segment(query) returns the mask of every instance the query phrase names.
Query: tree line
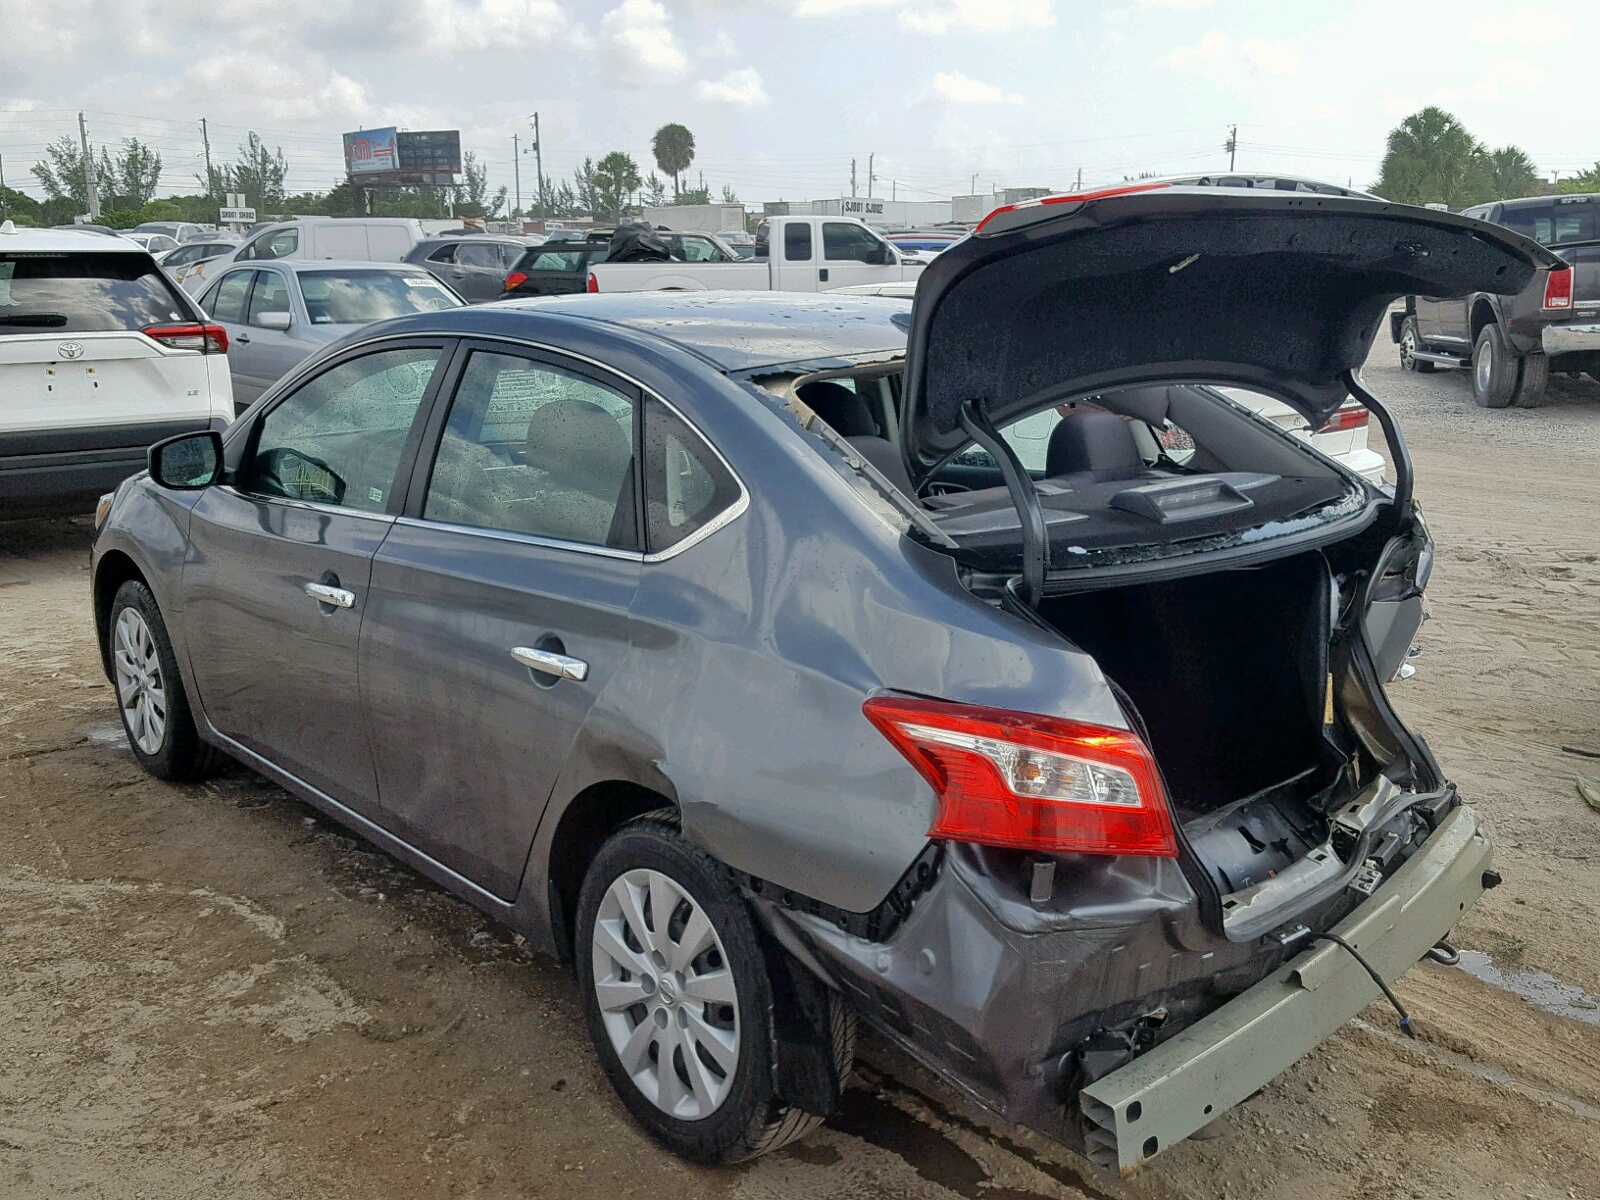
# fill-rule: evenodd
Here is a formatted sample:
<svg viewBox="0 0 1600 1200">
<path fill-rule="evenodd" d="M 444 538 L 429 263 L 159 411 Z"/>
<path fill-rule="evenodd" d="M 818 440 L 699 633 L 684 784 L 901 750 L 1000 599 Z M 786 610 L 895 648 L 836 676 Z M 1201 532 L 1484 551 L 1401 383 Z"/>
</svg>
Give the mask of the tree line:
<svg viewBox="0 0 1600 1200">
<path fill-rule="evenodd" d="M 1454 211 L 1486 202 L 1556 192 L 1571 193 L 1600 192 L 1600 163 L 1560 181 L 1545 182 L 1529 154 L 1513 144 L 1493 149 L 1475 137 L 1456 116 L 1436 106 L 1428 106 L 1405 118 L 1388 136 L 1378 178 L 1371 186 L 1371 191 L 1393 202 L 1419 205 L 1441 202 Z"/>
<path fill-rule="evenodd" d="M 101 206 L 101 223 L 121 229 L 152 219 L 215 222 L 220 201 L 229 193 L 239 193 L 261 214 L 352 216 L 364 214 L 434 218 L 447 216 L 496 217 L 510 215 L 511 200 L 508 187 L 489 188 L 487 166 L 470 150 L 463 155 L 461 184 L 454 188 L 423 186 L 367 188 L 347 180 L 328 190 L 289 194 L 285 187 L 290 162 L 281 147 L 270 147 L 252 131 L 230 159 L 195 177 L 197 192 L 156 198 L 163 165 L 159 151 L 135 138 L 126 138 L 114 149 L 91 150 L 87 164 L 79 143 L 68 134 L 49 144 L 31 172 L 47 195 L 42 202 L 10 188 L 0 189 L 0 216 L 35 225 L 67 224 L 89 210 L 88 179 L 92 174 Z M 643 205 L 711 203 L 712 195 L 708 186 L 684 187 L 683 176 L 694 160 L 696 147 L 693 132 L 679 123 L 660 126 L 651 139 L 652 171 L 643 175 L 635 158 L 624 150 L 612 150 L 597 159 L 586 157 L 570 179 L 534 181 L 531 195 L 523 196 L 522 215 L 617 220 Z M 722 187 L 721 202 L 739 203 L 731 188 Z"/>
</svg>

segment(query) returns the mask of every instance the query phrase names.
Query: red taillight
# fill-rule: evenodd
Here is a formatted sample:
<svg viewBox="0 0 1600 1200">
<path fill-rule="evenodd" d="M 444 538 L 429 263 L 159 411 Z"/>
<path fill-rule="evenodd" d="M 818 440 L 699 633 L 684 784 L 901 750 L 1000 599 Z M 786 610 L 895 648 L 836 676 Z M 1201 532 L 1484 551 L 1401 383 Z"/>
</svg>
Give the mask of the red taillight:
<svg viewBox="0 0 1600 1200">
<path fill-rule="evenodd" d="M 1570 309 L 1572 305 L 1574 273 L 1572 267 L 1553 269 L 1548 273 L 1544 294 L 1543 309 Z"/>
<path fill-rule="evenodd" d="M 174 325 L 152 326 L 143 329 L 144 335 L 175 349 L 195 350 L 205 354 L 225 354 L 229 346 L 225 327 L 211 324 L 187 323 Z"/>
<path fill-rule="evenodd" d="M 600 289 L 597 277 L 591 271 L 587 277 L 586 291 L 589 293 L 599 293 Z"/>
<path fill-rule="evenodd" d="M 528 279 L 528 275 L 520 271 L 512 271 L 506 276 L 503 287 L 505 291 L 512 291 L 524 284 Z"/>
<path fill-rule="evenodd" d="M 1034 207 L 1090 201 L 1168 188 L 1172 185 L 1165 183 L 1144 183 L 1126 185 L 1083 193 L 1073 193 L 1054 195 L 1000 207 L 988 214 L 975 228 L 980 234 L 990 222 L 1002 215 Z"/>
<path fill-rule="evenodd" d="M 1369 411 L 1365 407 L 1353 402 L 1348 402 L 1332 414 L 1319 431 L 1324 433 L 1344 431 L 1368 425 L 1370 417 Z"/>
<path fill-rule="evenodd" d="M 862 712 L 931 784 L 940 803 L 930 838 L 1032 850 L 1125 855 L 1176 856 L 1177 846 L 1170 808 L 1151 754 L 1140 738 L 1130 732 L 1040 715 L 900 696 L 881 696 L 867 699 Z"/>
</svg>

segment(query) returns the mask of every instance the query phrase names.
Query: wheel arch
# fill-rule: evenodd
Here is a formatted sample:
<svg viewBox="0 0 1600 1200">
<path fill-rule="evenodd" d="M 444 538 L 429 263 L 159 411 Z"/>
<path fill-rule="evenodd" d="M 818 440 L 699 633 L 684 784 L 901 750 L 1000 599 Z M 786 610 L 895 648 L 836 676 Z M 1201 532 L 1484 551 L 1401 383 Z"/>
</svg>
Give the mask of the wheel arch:
<svg viewBox="0 0 1600 1200">
<path fill-rule="evenodd" d="M 111 606 L 117 592 L 126 582 L 137 581 L 149 586 L 148 579 L 133 558 L 123 550 L 111 549 L 102 554 L 96 566 L 92 587 L 93 610 L 97 639 L 103 669 L 109 679 L 112 674 L 109 645 L 109 623 Z"/>
<path fill-rule="evenodd" d="M 1474 299 L 1470 312 L 1469 327 L 1470 343 L 1475 347 L 1479 335 L 1485 326 L 1498 323 L 1499 317 L 1493 304 L 1488 297 L 1480 295 Z"/>
<path fill-rule="evenodd" d="M 624 823 L 647 812 L 678 808 L 673 799 L 661 792 L 632 781 L 612 779 L 589 784 L 569 802 L 558 816 L 544 860 L 550 930 L 558 960 L 571 961 L 578 899 L 583 880 L 601 845 Z"/>
</svg>

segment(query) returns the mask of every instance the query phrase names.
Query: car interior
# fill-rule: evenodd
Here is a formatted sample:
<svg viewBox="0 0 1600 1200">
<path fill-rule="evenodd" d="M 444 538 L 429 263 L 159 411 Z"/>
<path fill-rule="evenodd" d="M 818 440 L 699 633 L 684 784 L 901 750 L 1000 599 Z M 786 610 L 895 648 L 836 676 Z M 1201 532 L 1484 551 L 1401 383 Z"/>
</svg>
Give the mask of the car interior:
<svg viewBox="0 0 1600 1200">
<path fill-rule="evenodd" d="M 1351 481 L 1329 462 L 1294 445 L 1207 385 L 1186 384 L 1133 387 L 1059 402 L 1010 424 L 1000 431 L 1035 482 L 1055 556 L 1208 536 L 1292 518 L 1342 497 Z M 960 546 L 961 557 L 975 565 L 998 565 L 1015 557 L 1021 525 L 998 465 L 984 449 L 970 444 L 937 469 L 919 491 L 913 487 L 900 447 L 900 371 L 879 369 L 856 373 L 831 372 L 788 380 L 790 404 L 804 420 L 822 423 Z"/>
</svg>

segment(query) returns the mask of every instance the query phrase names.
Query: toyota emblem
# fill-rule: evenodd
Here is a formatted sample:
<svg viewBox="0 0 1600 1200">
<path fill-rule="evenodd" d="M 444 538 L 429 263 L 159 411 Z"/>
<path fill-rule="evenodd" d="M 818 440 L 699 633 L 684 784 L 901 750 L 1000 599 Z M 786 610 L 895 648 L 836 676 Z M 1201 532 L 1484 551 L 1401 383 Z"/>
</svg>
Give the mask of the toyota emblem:
<svg viewBox="0 0 1600 1200">
<path fill-rule="evenodd" d="M 64 341 L 58 345 L 58 356 L 64 360 L 75 360 L 83 357 L 84 349 L 81 343 L 74 341 Z"/>
</svg>

